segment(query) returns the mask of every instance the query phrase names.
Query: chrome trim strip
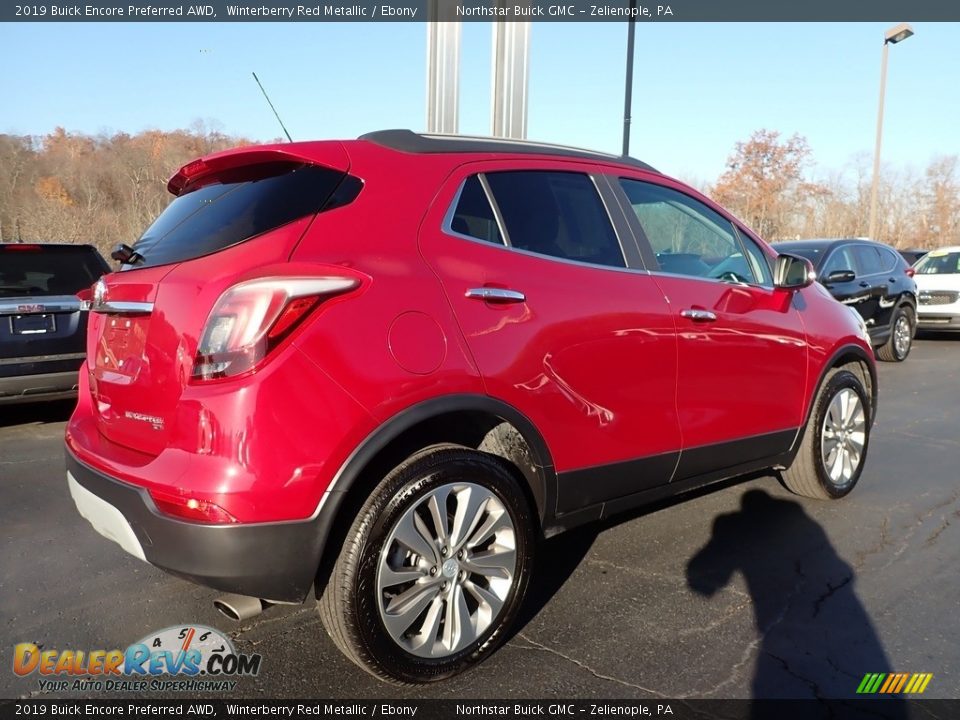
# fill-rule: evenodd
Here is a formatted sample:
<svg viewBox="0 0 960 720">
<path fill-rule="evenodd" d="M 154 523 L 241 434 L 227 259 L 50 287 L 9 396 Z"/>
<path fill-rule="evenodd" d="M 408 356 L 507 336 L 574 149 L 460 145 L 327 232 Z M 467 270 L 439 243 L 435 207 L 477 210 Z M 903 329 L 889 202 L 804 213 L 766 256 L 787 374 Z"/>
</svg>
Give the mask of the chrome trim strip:
<svg viewBox="0 0 960 720">
<path fill-rule="evenodd" d="M 79 359 L 83 359 L 87 356 L 84 351 L 79 353 L 71 353 L 51 355 L 32 356 L 7 358 L 0 358 L 0 366 L 26 363 L 49 362 Z"/>
<path fill-rule="evenodd" d="M 95 301 L 90 305 L 90 311 L 95 313 L 108 315 L 113 314 L 150 314 L 153 310 L 154 304 L 149 302 L 115 301 Z"/>
<path fill-rule="evenodd" d="M 480 244 L 486 247 L 514 252 L 541 259 L 575 266 L 617 272 L 624 272 L 641 275 L 651 275 L 650 271 L 644 268 L 634 267 L 617 267 L 579 261 L 542 254 L 507 245 L 495 243 L 454 231 L 451 226 L 457 204 L 466 181 L 465 178 L 461 183 L 448 208 L 440 228 L 443 233 L 448 236 Z M 499 209 L 494 202 L 490 202 L 496 218 L 500 219 Z M 505 240 L 509 241 L 502 226 L 500 226 L 501 234 Z M 623 253 L 622 243 L 620 252 Z M 502 222 L 498 219 L 498 225 Z M 485 181 L 481 181 L 483 186 Z"/>
<path fill-rule="evenodd" d="M 477 176 L 486 196 L 495 218 L 505 245 L 512 248 L 512 244 L 500 209 L 495 199 L 486 177 L 486 173 L 479 173 Z"/>
<path fill-rule="evenodd" d="M 60 312 L 76 312 L 83 309 L 80 299 L 71 295 L 61 295 L 59 296 L 26 296 L 18 298 L 6 298 L 0 301 L 0 316 L 6 315 L 41 314 Z"/>
</svg>

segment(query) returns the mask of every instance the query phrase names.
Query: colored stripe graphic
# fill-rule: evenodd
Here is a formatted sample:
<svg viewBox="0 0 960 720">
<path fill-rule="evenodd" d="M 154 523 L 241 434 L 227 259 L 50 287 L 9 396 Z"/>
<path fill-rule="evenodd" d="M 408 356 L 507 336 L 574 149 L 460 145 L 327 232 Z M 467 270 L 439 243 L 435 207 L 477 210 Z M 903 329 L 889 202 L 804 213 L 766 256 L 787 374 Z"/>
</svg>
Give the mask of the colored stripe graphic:
<svg viewBox="0 0 960 720">
<path fill-rule="evenodd" d="M 922 694 L 933 677 L 932 673 L 866 673 L 862 679 L 856 690 L 856 694 Z"/>
<path fill-rule="evenodd" d="M 911 677 L 906 686 L 903 693 L 907 694 L 912 693 L 915 687 L 919 685 L 918 679 L 920 678 L 920 675 L 915 673 Z"/>
<path fill-rule="evenodd" d="M 890 674 L 884 683 L 879 691 L 882 695 L 883 694 L 887 693 L 890 689 L 896 682 L 899 676 L 896 674 Z"/>
<path fill-rule="evenodd" d="M 907 681 L 910 675 L 909 673 L 901 673 L 898 681 L 896 685 L 890 692 L 896 693 L 900 693 L 902 689 Z"/>
</svg>

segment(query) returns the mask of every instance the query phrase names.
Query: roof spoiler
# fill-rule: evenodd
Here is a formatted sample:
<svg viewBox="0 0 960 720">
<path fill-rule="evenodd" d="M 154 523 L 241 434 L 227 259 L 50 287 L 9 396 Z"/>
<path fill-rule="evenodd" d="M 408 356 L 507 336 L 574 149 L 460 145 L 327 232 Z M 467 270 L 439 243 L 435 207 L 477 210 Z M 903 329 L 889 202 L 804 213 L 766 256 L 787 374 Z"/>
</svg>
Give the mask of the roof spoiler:
<svg viewBox="0 0 960 720">
<path fill-rule="evenodd" d="M 240 147 L 209 155 L 195 160 L 181 167 L 170 179 L 167 184 L 168 191 L 177 197 L 186 191 L 213 179 L 218 173 L 243 167 L 274 163 L 300 163 L 320 165 L 345 172 L 349 171 L 350 163 L 349 158 L 342 144 L 337 141 L 298 143 Z"/>
</svg>

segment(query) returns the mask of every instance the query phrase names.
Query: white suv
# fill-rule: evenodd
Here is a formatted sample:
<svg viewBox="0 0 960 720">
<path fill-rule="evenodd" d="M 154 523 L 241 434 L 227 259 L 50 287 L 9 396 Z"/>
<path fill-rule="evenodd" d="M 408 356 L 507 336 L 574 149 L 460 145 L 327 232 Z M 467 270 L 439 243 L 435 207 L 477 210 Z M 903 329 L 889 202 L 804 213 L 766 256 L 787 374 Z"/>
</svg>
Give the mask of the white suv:
<svg viewBox="0 0 960 720">
<path fill-rule="evenodd" d="M 960 245 L 933 250 L 914 265 L 916 273 L 915 278 L 918 288 L 919 299 L 918 314 L 918 330 L 960 331 Z"/>
</svg>

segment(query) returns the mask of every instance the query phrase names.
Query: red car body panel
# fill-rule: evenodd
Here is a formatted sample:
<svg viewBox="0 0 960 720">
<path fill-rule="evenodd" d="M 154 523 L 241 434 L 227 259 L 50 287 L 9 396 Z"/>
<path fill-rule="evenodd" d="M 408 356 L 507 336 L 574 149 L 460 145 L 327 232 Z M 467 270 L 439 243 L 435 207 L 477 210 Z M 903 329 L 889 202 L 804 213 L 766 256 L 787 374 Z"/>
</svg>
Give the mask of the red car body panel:
<svg viewBox="0 0 960 720">
<path fill-rule="evenodd" d="M 442 282 L 482 377 L 488 394 L 522 410 L 542 432 L 558 472 L 676 451 L 682 446 L 675 404 L 676 339 L 668 304 L 649 274 L 552 260 L 484 242 L 471 242 L 441 232 L 442 220 L 462 180 L 473 173 L 518 167 L 516 161 L 465 164 L 449 177 L 423 222 L 420 235 L 421 251 Z M 521 304 L 497 305 L 465 297 L 467 289 L 485 286 L 521 290 L 528 300 Z M 594 170 L 585 164 L 527 159 L 519 165 L 525 169 Z"/>
<path fill-rule="evenodd" d="M 216 504 L 243 526 L 317 519 L 327 497 L 349 489 L 342 480 L 380 432 L 429 402 L 461 397 L 486 397 L 533 428 L 527 441 L 544 447 L 537 472 L 563 490 L 535 491 L 545 524 L 576 507 L 585 498 L 608 499 L 583 489 L 583 473 L 654 458 L 636 491 L 701 474 L 711 454 L 684 454 L 768 436 L 777 439 L 769 456 L 789 454 L 821 379 L 839 353 L 852 352 L 872 362 L 872 352 L 854 317 L 816 284 L 800 290 L 747 287 L 632 268 L 615 269 L 562 260 L 455 236 L 443 230 L 444 218 L 465 177 L 482 171 L 553 169 L 635 178 L 682 190 L 730 218 L 708 199 L 658 174 L 607 161 L 497 153 L 405 153 L 362 140 L 243 148 L 211 156 L 173 176 L 170 189 L 180 193 L 246 163 L 291 158 L 342 171 L 362 181 L 364 187 L 349 204 L 294 221 L 218 252 L 179 263 L 113 273 L 103 278 L 109 300 L 153 304 L 149 315 L 90 315 L 87 363 L 81 373 L 80 400 L 66 430 L 66 447 L 79 466 L 136 490 L 172 492 Z M 351 291 L 325 300 L 251 373 L 220 380 L 195 380 L 192 371 L 209 314 L 225 291 L 246 279 L 337 275 L 356 281 Z M 212 553 L 201 568 L 177 568 L 166 558 L 155 563 L 219 587 L 281 599 L 300 596 L 322 552 L 322 537 L 300 562 L 312 566 L 281 589 L 255 579 L 231 580 L 209 569 L 220 557 Z M 466 297 L 466 290 L 481 287 L 516 289 L 525 293 L 526 301 L 504 306 Z M 709 308 L 718 318 L 708 326 L 679 316 L 683 308 Z M 145 499 L 151 517 L 163 515 Z"/>
</svg>

